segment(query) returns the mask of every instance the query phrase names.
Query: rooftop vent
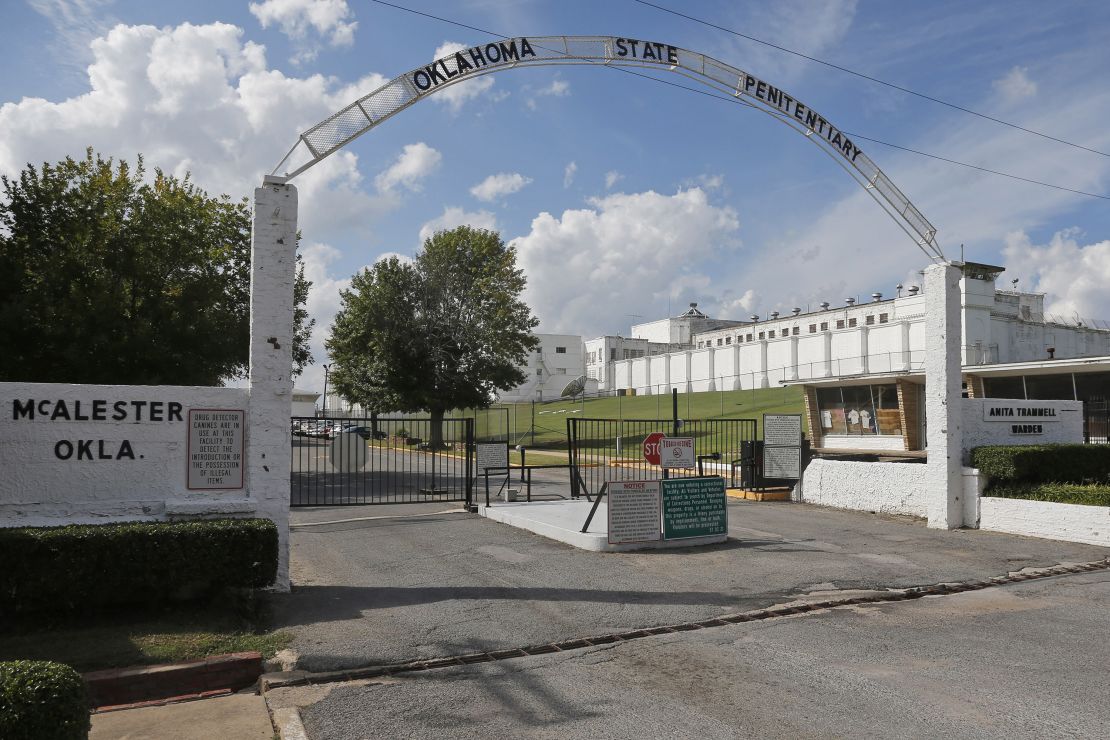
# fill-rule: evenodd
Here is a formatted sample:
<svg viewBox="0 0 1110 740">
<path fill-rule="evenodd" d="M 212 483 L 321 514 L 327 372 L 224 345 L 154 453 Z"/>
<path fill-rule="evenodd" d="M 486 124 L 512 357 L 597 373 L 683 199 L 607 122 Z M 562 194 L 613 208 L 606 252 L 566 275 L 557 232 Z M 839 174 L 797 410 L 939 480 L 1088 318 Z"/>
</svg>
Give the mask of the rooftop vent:
<svg viewBox="0 0 1110 740">
<path fill-rule="evenodd" d="M 823 311 L 824 310 L 828 310 L 830 303 L 826 301 L 827 302 L 822 302 L 819 304 Z"/>
<path fill-rule="evenodd" d="M 854 306 L 856 302 L 856 299 L 850 297 L 845 299 L 845 302 L 847 306 Z"/>
<path fill-rule="evenodd" d="M 750 320 L 753 322 L 758 322 L 759 320 L 759 316 L 754 314 L 750 316 Z"/>
<path fill-rule="evenodd" d="M 792 310 L 792 314 L 795 316 L 799 315 L 801 312 L 801 308 L 799 307 L 794 307 Z"/>
<path fill-rule="evenodd" d="M 919 287 L 915 285 L 911 285 L 908 289 L 909 296 L 914 296 L 920 291 Z"/>
<path fill-rule="evenodd" d="M 772 319 L 777 319 L 780 315 L 778 311 L 775 311 L 771 312 L 770 317 Z"/>
<path fill-rule="evenodd" d="M 882 293 L 878 292 L 876 292 L 871 294 L 872 300 L 875 302 L 881 301 L 882 297 Z"/>
</svg>

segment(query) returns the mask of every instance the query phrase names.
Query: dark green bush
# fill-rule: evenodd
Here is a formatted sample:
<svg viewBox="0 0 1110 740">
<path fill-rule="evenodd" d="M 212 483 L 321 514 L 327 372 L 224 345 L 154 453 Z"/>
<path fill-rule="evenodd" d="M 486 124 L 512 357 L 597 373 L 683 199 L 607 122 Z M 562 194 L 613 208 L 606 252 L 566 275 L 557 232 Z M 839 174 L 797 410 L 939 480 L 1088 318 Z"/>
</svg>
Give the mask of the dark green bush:
<svg viewBox="0 0 1110 740">
<path fill-rule="evenodd" d="M 1095 506 L 1110 506 L 1110 486 L 1099 484 L 1033 483 L 1012 483 L 1004 482 L 990 488 L 989 495 L 993 497 L 1020 499 Z"/>
<path fill-rule="evenodd" d="M 990 479 L 992 485 L 1003 482 L 1020 482 L 1025 483 L 1048 482 L 1077 484 L 1098 483 L 1110 483 L 1110 445 L 1060 444 L 1009 446 L 987 446 L 976 448 L 971 452 L 971 465 L 978 469 Z"/>
<path fill-rule="evenodd" d="M 71 666 L 47 661 L 13 661 L 0 663 L 0 736 L 6 740 L 83 740 L 89 736 L 90 718 L 85 685 L 80 675 Z"/>
<path fill-rule="evenodd" d="M 73 612 L 126 604 L 156 605 L 177 599 L 201 596 L 223 587 L 264 587 L 275 581 L 278 552 L 278 537 L 275 523 L 264 519 L 223 519 L 182 522 L 138 522 L 98 525 L 71 525 L 63 527 L 0 529 L 0 596 L 0 616 L 44 612 Z"/>
</svg>

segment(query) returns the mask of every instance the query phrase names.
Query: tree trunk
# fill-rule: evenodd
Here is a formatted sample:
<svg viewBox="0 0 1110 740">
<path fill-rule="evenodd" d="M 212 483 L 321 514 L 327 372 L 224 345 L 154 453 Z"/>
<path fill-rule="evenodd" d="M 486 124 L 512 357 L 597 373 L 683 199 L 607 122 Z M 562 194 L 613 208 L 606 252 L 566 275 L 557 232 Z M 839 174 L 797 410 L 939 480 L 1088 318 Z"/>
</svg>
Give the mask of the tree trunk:
<svg viewBox="0 0 1110 740">
<path fill-rule="evenodd" d="M 433 450 L 441 450 L 446 448 L 443 439 L 443 423 L 445 412 L 443 409 L 433 409 L 429 412 L 431 418 L 429 436 L 429 447 Z"/>
</svg>

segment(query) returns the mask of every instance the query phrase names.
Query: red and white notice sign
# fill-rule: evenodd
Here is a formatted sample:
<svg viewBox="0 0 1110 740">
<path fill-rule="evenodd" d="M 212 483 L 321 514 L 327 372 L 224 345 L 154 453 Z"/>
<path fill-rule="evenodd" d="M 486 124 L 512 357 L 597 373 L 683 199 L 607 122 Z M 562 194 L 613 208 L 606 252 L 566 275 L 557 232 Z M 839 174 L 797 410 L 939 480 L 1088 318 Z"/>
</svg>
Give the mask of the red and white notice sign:
<svg viewBox="0 0 1110 740">
<path fill-rule="evenodd" d="M 661 539 L 661 489 L 659 480 L 645 481 L 609 481 L 607 487 L 608 542 L 612 544 L 624 544 L 657 541 Z"/>
</svg>

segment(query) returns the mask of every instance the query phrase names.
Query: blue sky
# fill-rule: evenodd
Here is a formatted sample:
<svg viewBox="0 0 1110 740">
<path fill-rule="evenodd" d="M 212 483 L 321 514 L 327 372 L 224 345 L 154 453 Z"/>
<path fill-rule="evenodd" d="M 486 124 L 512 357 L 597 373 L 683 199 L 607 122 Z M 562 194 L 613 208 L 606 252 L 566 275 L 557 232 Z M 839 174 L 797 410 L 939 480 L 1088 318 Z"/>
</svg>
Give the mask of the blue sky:
<svg viewBox="0 0 1110 740">
<path fill-rule="evenodd" d="M 464 222 L 497 229 L 516 245 L 529 280 L 528 297 L 545 331 L 583 334 L 624 333 L 633 321 L 659 318 L 696 300 L 707 312 L 732 319 L 882 292 L 915 282 L 927 259 L 863 191 L 803 137 L 746 108 L 596 67 L 547 67 L 507 71 L 474 79 L 419 102 L 295 180 L 301 195 L 302 248 L 314 286 L 309 308 L 319 321 L 313 347 L 319 363 L 328 326 L 351 274 L 388 253 L 411 255 L 430 231 Z M 393 77 L 430 62 L 451 43 L 468 46 L 492 40 L 488 35 L 363 0 L 290 0 L 162 2 L 123 0 L 4 0 L 0 40 L 6 73 L 0 81 L 0 173 L 14 175 L 25 163 L 79 156 L 86 147 L 185 174 L 212 193 L 248 194 L 309 126 Z M 1100 151 L 1110 152 L 1109 4 L 1084 2 L 750 2 L 659 0 L 659 4 L 917 91 Z M 703 53 L 777 84 L 847 132 L 1070 188 L 1109 195 L 1110 158 L 1026 134 L 627 0 L 403 0 L 400 4 L 504 35 L 610 35 L 656 40 Z M 1006 265 L 1021 288 L 1046 292 L 1049 311 L 1066 315 L 1110 319 L 1110 202 L 1010 180 L 863 141 L 862 147 L 936 227 L 946 255 Z M 320 386 L 317 366 L 297 385 Z"/>
</svg>

